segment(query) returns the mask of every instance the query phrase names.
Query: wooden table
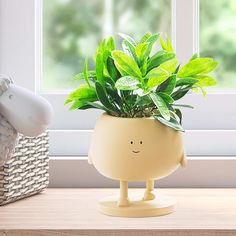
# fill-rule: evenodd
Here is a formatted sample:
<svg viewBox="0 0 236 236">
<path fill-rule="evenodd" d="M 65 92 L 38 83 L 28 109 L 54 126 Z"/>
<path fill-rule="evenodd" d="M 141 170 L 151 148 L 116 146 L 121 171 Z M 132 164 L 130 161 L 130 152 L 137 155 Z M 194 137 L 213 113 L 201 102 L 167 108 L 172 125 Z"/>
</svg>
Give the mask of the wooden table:
<svg viewBox="0 0 236 236">
<path fill-rule="evenodd" d="M 49 189 L 41 194 L 15 203 L 0 207 L 0 236 L 14 236 L 18 235 L 23 236 L 38 236 L 51 235 L 55 236 L 86 235 L 110 236 L 127 235 L 131 236 L 162 235 L 168 236 L 177 235 L 182 236 L 205 235 L 236 235 L 236 189 L 163 189 L 157 190 L 161 193 L 171 195 L 177 198 L 178 202 L 177 211 L 172 214 L 160 217 L 140 218 L 121 218 L 111 217 L 100 214 L 97 210 L 97 201 L 101 198 L 105 196 L 118 193 L 118 189 Z M 140 189 L 130 189 L 130 192 L 140 192 Z"/>
</svg>

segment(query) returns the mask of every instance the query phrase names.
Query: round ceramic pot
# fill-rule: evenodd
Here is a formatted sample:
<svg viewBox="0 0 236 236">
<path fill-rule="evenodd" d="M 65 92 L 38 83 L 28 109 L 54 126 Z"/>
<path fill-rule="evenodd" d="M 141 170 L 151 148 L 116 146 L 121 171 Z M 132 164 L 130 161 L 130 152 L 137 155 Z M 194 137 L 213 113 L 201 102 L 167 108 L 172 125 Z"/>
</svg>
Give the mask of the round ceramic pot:
<svg viewBox="0 0 236 236">
<path fill-rule="evenodd" d="M 170 174 L 176 170 L 185 156 L 182 138 L 182 133 L 164 125 L 152 118 L 123 118 L 110 116 L 104 113 L 99 119 L 96 124 L 89 153 L 89 157 L 90 161 L 101 174 L 112 179 L 127 181 L 145 181 L 151 179 L 159 179 Z"/>
</svg>

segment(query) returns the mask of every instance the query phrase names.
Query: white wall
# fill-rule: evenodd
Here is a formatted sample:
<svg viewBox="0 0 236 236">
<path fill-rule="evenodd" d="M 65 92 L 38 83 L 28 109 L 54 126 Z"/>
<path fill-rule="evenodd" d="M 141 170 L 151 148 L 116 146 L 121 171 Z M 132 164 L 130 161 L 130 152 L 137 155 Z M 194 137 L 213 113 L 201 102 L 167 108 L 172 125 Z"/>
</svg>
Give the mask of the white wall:
<svg viewBox="0 0 236 236">
<path fill-rule="evenodd" d="M 35 60 L 34 56 L 35 52 L 35 19 L 34 14 L 35 8 L 35 0 L 0 0 L 0 73 L 10 75 L 17 84 L 29 89 L 34 90 L 35 68 Z"/>
</svg>

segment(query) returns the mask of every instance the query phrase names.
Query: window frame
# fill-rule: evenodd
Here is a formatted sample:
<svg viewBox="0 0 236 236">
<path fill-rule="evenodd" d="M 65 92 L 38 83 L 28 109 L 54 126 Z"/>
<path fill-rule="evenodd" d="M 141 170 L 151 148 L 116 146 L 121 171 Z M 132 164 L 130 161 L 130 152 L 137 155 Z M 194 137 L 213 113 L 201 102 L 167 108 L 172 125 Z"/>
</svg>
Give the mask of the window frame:
<svg viewBox="0 0 236 236">
<path fill-rule="evenodd" d="M 60 91 L 47 93 L 40 91 L 40 80 L 42 76 L 42 43 L 41 39 L 42 33 L 42 0 L 22 0 L 20 4 L 20 12 L 15 0 L 1 0 L 0 5 L 1 26 L 0 33 L 0 48 L 1 52 L 0 61 L 0 72 L 11 75 L 16 83 L 33 91 L 48 99 L 55 109 L 55 120 L 49 131 L 50 139 L 50 162 L 51 186 L 62 187 L 68 187 L 72 186 L 79 187 L 104 187 L 113 186 L 108 180 L 102 177 L 98 177 L 98 181 L 94 176 L 98 176 L 95 169 L 87 164 L 87 160 L 84 156 L 88 148 L 92 131 L 93 125 L 99 113 L 98 111 L 88 111 L 68 112 L 67 108 L 62 105 L 67 93 Z M 190 167 L 182 173 L 180 169 L 176 175 L 171 176 L 161 182 L 161 186 L 188 187 L 235 187 L 236 185 L 232 180 L 236 178 L 236 173 L 232 170 L 232 166 L 236 163 L 236 148 L 234 148 L 232 140 L 236 140 L 236 123 L 234 117 L 236 117 L 236 111 L 229 112 L 226 106 L 222 106 L 222 110 L 219 115 L 216 111 L 210 112 L 209 108 L 213 107 L 217 108 L 217 103 L 226 102 L 229 107 L 233 107 L 236 95 L 234 91 L 230 93 L 210 93 L 207 101 L 192 94 L 187 95 L 185 101 L 191 104 L 200 104 L 196 111 L 184 112 L 184 116 L 189 118 L 186 124 L 187 128 L 185 141 Z M 198 4 L 198 0 L 172 0 L 172 26 L 173 44 L 181 63 L 185 62 L 197 51 L 199 47 L 197 38 L 199 34 Z M 200 167 L 201 173 L 200 181 L 196 181 L 197 175 Z M 20 47 L 17 41 L 19 38 L 18 33 L 23 38 Z M 209 123 L 200 117 L 208 115 Z M 222 172 L 220 183 L 217 174 Z M 12 28 L 16 29 L 13 33 L 7 28 Z M 59 173 L 64 172 L 63 181 Z M 87 122 L 82 124 L 79 121 L 80 119 Z M 71 172 L 76 167 L 78 171 Z M 228 117 L 227 123 L 224 119 Z M 213 115 L 214 120 L 210 119 Z M 77 182 L 78 178 L 82 180 Z"/>
</svg>

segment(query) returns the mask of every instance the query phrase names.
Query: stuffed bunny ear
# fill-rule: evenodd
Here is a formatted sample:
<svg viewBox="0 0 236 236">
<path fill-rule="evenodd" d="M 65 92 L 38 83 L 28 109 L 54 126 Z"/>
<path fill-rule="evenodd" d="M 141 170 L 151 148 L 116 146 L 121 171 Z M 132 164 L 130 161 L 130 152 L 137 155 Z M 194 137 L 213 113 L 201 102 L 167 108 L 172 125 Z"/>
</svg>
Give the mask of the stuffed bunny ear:
<svg viewBox="0 0 236 236">
<path fill-rule="evenodd" d="M 0 80 L 3 80 L 8 84 L 14 83 L 12 78 L 11 77 L 6 75 L 0 74 Z"/>
<path fill-rule="evenodd" d="M 11 78 L 3 75 L 0 75 L 0 96 L 9 88 L 9 84 L 12 84 L 13 82 Z"/>
</svg>

